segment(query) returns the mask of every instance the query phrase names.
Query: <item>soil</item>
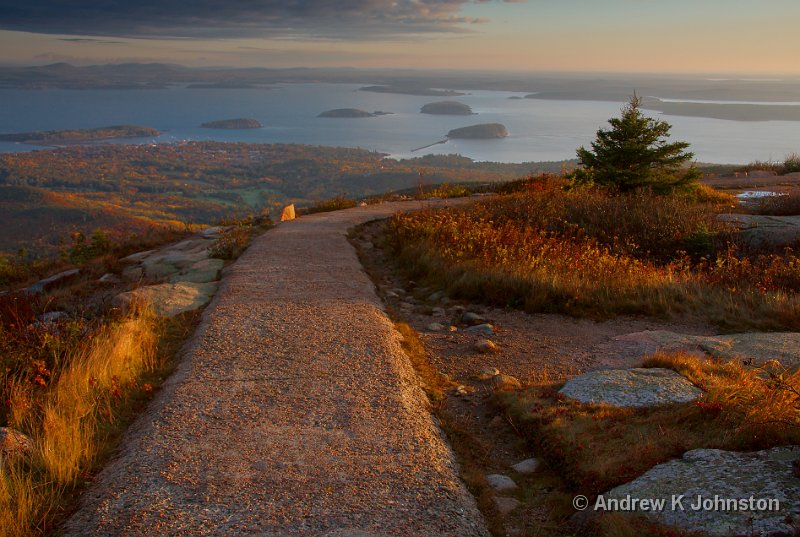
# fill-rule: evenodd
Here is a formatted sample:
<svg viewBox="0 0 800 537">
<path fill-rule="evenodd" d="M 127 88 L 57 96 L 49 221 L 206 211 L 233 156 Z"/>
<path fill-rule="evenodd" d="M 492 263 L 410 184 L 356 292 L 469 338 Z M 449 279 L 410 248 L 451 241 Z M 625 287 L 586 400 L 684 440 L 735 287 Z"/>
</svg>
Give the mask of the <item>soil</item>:
<svg viewBox="0 0 800 537">
<path fill-rule="evenodd" d="M 380 247 L 383 222 L 378 220 L 351 231 L 351 241 L 394 320 L 408 323 L 418 334 L 427 352 L 430 363 L 449 380 L 446 395 L 437 412 L 459 457 L 463 468 L 478 467 L 478 477 L 462 470 L 462 477 L 475 495 L 494 535 L 569 535 L 572 493 L 566 489 L 555 470 L 545 467 L 530 476 L 520 476 L 510 466 L 537 455 L 495 401 L 493 382 L 477 378 L 482 368 L 492 367 L 516 378 L 524 385 L 557 382 L 593 369 L 636 367 L 643 358 L 641 348 L 614 337 L 647 330 L 666 330 L 691 334 L 712 335 L 716 333 L 713 327 L 697 319 L 662 320 L 642 317 L 618 317 L 612 320 L 600 321 L 549 314 L 532 314 L 451 300 L 437 289 L 424 287 L 406 279 Z M 522 502 L 521 506 L 503 517 L 494 507 L 491 498 L 494 494 L 481 476 L 497 473 L 511 476 L 522 488 L 513 496 Z M 494 327 L 495 334 L 487 337 L 498 346 L 496 352 L 480 353 L 475 344 L 488 336 L 469 332 L 460 318 L 465 311 L 479 314 Z M 470 446 L 457 446 L 457 441 L 468 438 Z M 443 325 L 443 330 L 430 330 L 431 323 Z"/>
</svg>

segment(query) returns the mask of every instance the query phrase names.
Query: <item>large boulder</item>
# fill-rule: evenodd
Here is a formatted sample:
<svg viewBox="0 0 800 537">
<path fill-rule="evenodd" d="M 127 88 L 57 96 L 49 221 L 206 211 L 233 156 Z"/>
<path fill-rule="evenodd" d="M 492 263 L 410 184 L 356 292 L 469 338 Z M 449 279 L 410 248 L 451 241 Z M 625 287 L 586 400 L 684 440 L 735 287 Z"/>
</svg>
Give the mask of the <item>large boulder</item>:
<svg viewBox="0 0 800 537">
<path fill-rule="evenodd" d="M 179 272 L 178 274 L 174 274 L 170 277 L 170 281 L 174 283 L 181 282 L 188 282 L 203 283 L 212 282 L 218 280 L 220 270 L 224 267 L 224 260 L 214 258 L 210 258 L 199 261 L 188 268 Z"/>
<path fill-rule="evenodd" d="M 677 372 L 668 369 L 654 368 L 636 368 L 638 369 L 602 370 L 589 372 L 569 380 L 559 392 L 567 397 L 586 404 L 605 404 L 620 407 L 650 407 L 671 404 L 687 403 L 695 400 L 702 395 L 702 391 Z"/>
<path fill-rule="evenodd" d="M 790 332 L 758 333 L 744 333 L 710 336 L 696 336 L 660 330 L 661 331 L 646 331 L 628 334 L 614 338 L 618 342 L 634 347 L 643 355 L 659 351 L 670 352 L 682 351 L 703 353 L 725 360 L 734 360 L 751 362 L 755 365 L 760 365 L 770 360 L 779 360 L 783 366 L 792 369 L 800 368 L 800 333 Z"/>
<path fill-rule="evenodd" d="M 113 299 L 113 306 L 126 310 L 133 302 L 143 302 L 151 305 L 157 315 L 165 317 L 173 317 L 181 313 L 196 309 L 206 304 L 217 290 L 217 284 L 213 282 L 207 283 L 181 282 L 177 283 L 168 283 L 142 287 L 132 291 L 119 294 Z"/>
<path fill-rule="evenodd" d="M 631 510 L 684 532 L 699 532 L 712 535 L 795 535 L 800 517 L 800 480 L 795 472 L 800 460 L 800 446 L 789 446 L 751 453 L 741 453 L 710 449 L 699 449 L 686 452 L 682 459 L 673 460 L 655 467 L 633 481 L 615 488 L 599 497 L 592 506 L 615 510 L 609 500 L 640 499 L 663 500 L 664 503 L 648 509 L 625 507 L 625 511 Z"/>
</svg>

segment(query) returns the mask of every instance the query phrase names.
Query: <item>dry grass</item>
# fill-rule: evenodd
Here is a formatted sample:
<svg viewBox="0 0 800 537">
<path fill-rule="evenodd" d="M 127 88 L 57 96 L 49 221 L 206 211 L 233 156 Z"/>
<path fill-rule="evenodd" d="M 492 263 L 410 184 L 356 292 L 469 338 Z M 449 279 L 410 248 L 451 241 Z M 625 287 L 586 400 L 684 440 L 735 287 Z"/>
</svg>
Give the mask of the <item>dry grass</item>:
<svg viewBox="0 0 800 537">
<path fill-rule="evenodd" d="M 50 371 L 50 380 L 44 389 L 33 390 L 20 381 L 8 389 L 10 410 L 7 415 L 9 426 L 24 432 L 33 438 L 34 452 L 27 460 L 18 460 L 0 469 L 0 536 L 36 535 L 47 532 L 62 513 L 71 492 L 81 486 L 94 469 L 99 458 L 107 449 L 108 437 L 118 433 L 120 414 L 134 397 L 149 396 L 153 386 L 140 383 L 146 374 L 155 370 L 159 363 L 156 350 L 161 330 L 155 318 L 147 309 L 141 308 L 120 321 L 103 326 L 72 351 L 69 357 Z"/>
<path fill-rule="evenodd" d="M 553 467 L 562 469 L 564 477 L 577 492 L 589 495 L 596 494 L 634 478 L 656 465 L 696 448 L 713 448 L 740 451 L 756 450 L 800 442 L 800 374 L 782 372 L 776 363 L 757 368 L 680 353 L 656 355 L 645 362 L 645 367 L 667 367 L 681 372 L 707 393 L 694 404 L 675 405 L 648 409 L 630 409 L 599 405 L 587 405 L 568 400 L 556 392 L 558 385 L 537 386 L 523 392 L 498 394 L 499 401 Z"/>
<path fill-rule="evenodd" d="M 753 210 L 754 214 L 780 216 L 793 216 L 800 215 L 800 189 L 794 188 L 782 195 L 771 196 L 757 200 Z"/>
<path fill-rule="evenodd" d="M 791 250 L 772 256 L 738 250 L 731 240 L 731 230 L 717 219 L 717 211 L 723 209 L 729 198 L 702 192 L 703 203 L 686 196 L 663 197 L 641 192 L 624 196 L 611 196 L 599 191 L 583 190 L 562 192 L 556 183 L 528 180 L 520 192 L 477 203 L 465 209 L 432 210 L 394 216 L 387 226 L 387 244 L 410 278 L 448 291 L 452 297 L 533 311 L 606 318 L 619 314 L 643 314 L 657 316 L 695 312 L 722 326 L 734 328 L 793 329 L 800 327 L 800 259 Z"/>
</svg>

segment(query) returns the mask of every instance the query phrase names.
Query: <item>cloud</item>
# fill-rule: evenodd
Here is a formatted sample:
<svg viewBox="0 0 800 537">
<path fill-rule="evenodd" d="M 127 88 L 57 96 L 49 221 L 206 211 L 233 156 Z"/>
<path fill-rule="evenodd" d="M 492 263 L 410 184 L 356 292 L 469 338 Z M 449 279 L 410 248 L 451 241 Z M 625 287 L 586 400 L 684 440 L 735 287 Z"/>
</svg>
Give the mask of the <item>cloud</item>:
<svg viewBox="0 0 800 537">
<path fill-rule="evenodd" d="M 86 43 L 109 44 L 123 44 L 123 41 L 118 41 L 102 39 L 88 38 L 59 38 L 59 40 L 64 42 L 81 43 Z"/>
<path fill-rule="evenodd" d="M 5 0 L 0 5 L 0 29 L 52 34 L 152 38 L 197 38 L 314 36 L 335 39 L 400 35 L 414 33 L 467 33 L 471 25 L 486 22 L 486 18 L 463 16 L 460 11 L 468 4 L 485 4 L 494 1 L 517 2 L 525 0 L 228 0 L 93 0 L 18 0 L 15 5 Z"/>
</svg>

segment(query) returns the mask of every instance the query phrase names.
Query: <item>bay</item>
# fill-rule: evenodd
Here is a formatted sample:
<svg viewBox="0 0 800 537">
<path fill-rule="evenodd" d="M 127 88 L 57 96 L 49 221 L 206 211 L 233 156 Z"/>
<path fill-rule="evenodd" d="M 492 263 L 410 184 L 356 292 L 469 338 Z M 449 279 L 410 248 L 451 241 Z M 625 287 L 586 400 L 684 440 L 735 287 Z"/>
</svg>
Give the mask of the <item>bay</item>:
<svg viewBox="0 0 800 537">
<path fill-rule="evenodd" d="M 467 95 L 449 98 L 470 105 L 477 116 L 438 116 L 419 113 L 421 106 L 443 98 L 358 91 L 360 84 L 283 84 L 267 89 L 199 89 L 177 88 L 158 90 L 0 90 L 0 133 L 86 128 L 130 124 L 154 127 L 164 132 L 160 137 L 136 142 L 171 142 L 189 140 L 210 140 L 261 143 L 292 143 L 366 148 L 401 158 L 430 154 L 457 153 L 477 160 L 505 162 L 556 161 L 574 158 L 577 146 L 588 145 L 610 117 L 617 116 L 624 103 L 600 101 L 510 99 L 524 94 L 498 91 L 466 91 Z M 672 139 L 688 141 L 697 161 L 717 163 L 745 163 L 756 160 L 781 160 L 788 154 L 800 151 L 800 121 L 742 122 L 694 117 L 662 116 L 657 112 L 645 112 L 673 124 Z M 442 140 L 450 129 L 481 123 L 502 122 L 510 132 L 509 138 L 494 140 L 452 140 L 412 154 L 412 149 Z M 198 127 L 202 122 L 239 117 L 257 118 L 265 127 L 257 130 L 213 130 Z M 323 111 L 337 108 L 359 108 L 370 112 L 382 110 L 393 114 L 360 119 L 316 117 Z M 0 152 L 16 152 L 37 149 L 25 144 L 0 143 Z M 127 139 L 115 143 L 132 143 Z"/>
</svg>

